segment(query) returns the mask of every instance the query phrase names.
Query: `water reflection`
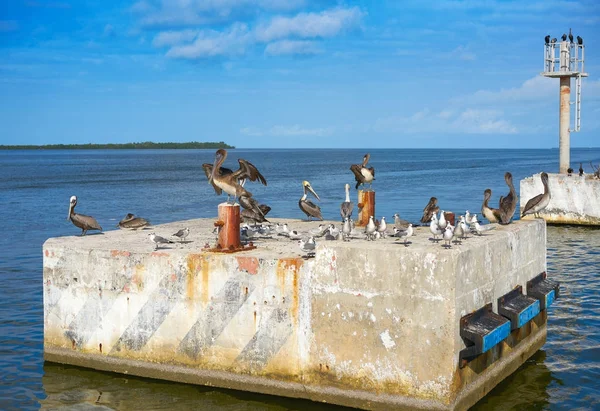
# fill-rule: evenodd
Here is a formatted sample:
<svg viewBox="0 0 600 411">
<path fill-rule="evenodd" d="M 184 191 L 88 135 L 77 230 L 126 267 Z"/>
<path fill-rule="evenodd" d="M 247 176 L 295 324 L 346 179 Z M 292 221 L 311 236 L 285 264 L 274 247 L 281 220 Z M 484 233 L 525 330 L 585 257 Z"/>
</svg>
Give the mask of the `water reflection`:
<svg viewBox="0 0 600 411">
<path fill-rule="evenodd" d="M 342 407 L 302 400 L 264 395 L 163 381 L 146 379 L 90 370 L 76 367 L 45 363 L 43 382 L 47 397 L 40 401 L 42 410 L 81 410 L 85 409 L 94 410 L 187 410 L 193 409 L 251 411 L 258 410 L 270 411 L 289 410 L 342 411 L 351 409 Z"/>
</svg>

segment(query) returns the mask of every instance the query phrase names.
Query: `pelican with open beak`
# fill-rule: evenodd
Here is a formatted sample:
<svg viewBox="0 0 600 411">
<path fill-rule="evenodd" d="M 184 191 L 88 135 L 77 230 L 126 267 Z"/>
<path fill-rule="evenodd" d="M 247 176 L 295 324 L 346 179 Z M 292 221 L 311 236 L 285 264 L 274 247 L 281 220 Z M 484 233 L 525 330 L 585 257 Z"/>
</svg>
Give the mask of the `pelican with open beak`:
<svg viewBox="0 0 600 411">
<path fill-rule="evenodd" d="M 299 201 L 299 207 L 307 216 L 309 222 L 311 217 L 320 219 L 322 221 L 323 219 L 320 207 L 309 200 L 307 200 L 307 195 L 309 191 L 311 193 L 320 201 L 319 197 L 312 187 L 308 181 L 303 181 L 303 185 L 304 193 L 302 197 Z"/>
</svg>

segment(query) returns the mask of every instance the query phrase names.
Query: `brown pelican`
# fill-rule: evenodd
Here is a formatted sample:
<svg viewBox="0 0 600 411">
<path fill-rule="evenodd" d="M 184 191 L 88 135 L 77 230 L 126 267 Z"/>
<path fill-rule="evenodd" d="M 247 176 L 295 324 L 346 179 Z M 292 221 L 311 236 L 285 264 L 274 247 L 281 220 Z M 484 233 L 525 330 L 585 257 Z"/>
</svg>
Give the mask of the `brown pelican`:
<svg viewBox="0 0 600 411">
<path fill-rule="evenodd" d="M 426 223 L 431 221 L 433 215 L 437 214 L 438 210 L 439 212 L 439 208 L 437 205 L 437 198 L 435 197 L 431 197 L 428 204 L 426 206 L 423 210 L 423 215 L 421 219 L 421 223 Z"/>
<path fill-rule="evenodd" d="M 515 189 L 513 183 L 512 174 L 509 172 L 505 172 L 505 181 L 509 188 L 509 194 L 505 197 L 500 196 L 499 204 L 499 208 L 501 215 L 500 223 L 505 225 L 510 223 L 511 220 L 515 213 L 518 201 L 518 197 Z"/>
<path fill-rule="evenodd" d="M 351 218 L 353 211 L 353 202 L 350 201 L 350 193 L 349 195 L 350 186 L 349 184 L 345 184 L 345 192 L 346 196 L 345 200 L 342 204 L 341 202 L 340 210 L 340 214 L 342 218 L 342 220 Z"/>
<path fill-rule="evenodd" d="M 568 36 L 571 44 L 572 43 L 575 41 L 573 41 L 574 39 L 572 34 L 571 27 L 569 30 L 569 34 Z"/>
<path fill-rule="evenodd" d="M 175 234 L 174 232 L 173 236 L 179 238 L 180 241 L 184 241 L 187 236 L 189 235 L 190 231 L 188 227 L 185 227 L 185 228 L 178 230 Z"/>
<path fill-rule="evenodd" d="M 266 214 L 272 209 L 267 205 L 261 203 L 258 207 L 262 213 L 258 213 L 252 209 L 245 209 L 241 211 L 241 216 L 244 221 L 250 222 L 254 224 L 265 222 L 270 222 L 265 218 Z"/>
<path fill-rule="evenodd" d="M 317 218 L 323 220 L 321 213 L 320 207 L 309 200 L 307 200 L 307 190 L 309 191 L 320 201 L 319 197 L 312 187 L 308 181 L 303 181 L 303 185 L 304 193 L 302 197 L 299 201 L 299 206 L 302 211 L 307 215 L 309 222 L 312 217 Z"/>
<path fill-rule="evenodd" d="M 216 192 L 219 196 L 224 190 L 228 195 L 228 203 L 230 195 L 236 198 L 248 192 L 243 188 L 246 180 L 254 181 L 259 180 L 263 185 L 267 185 L 266 180 L 253 164 L 243 159 L 237 159 L 240 166 L 238 170 L 234 171 L 221 167 L 227 157 L 227 152 L 224 148 L 216 151 L 215 160 L 213 165 L 207 164 L 203 164 L 203 168 L 209 181 L 213 186 Z M 246 196 L 251 197 L 251 194 Z"/>
<path fill-rule="evenodd" d="M 131 213 L 129 213 L 118 223 L 117 227 L 123 229 L 128 229 L 135 230 L 143 228 L 150 226 L 150 222 L 144 218 L 138 217 Z"/>
<path fill-rule="evenodd" d="M 69 212 L 68 217 L 74 225 L 82 230 L 81 236 L 84 236 L 88 230 L 98 230 L 102 231 L 102 227 L 98 223 L 94 217 L 84 215 L 75 213 L 74 209 L 77 204 L 77 196 L 71 196 L 70 201 Z"/>
<path fill-rule="evenodd" d="M 527 215 L 531 214 L 535 214 L 536 217 L 539 217 L 539 212 L 546 208 L 550 201 L 551 197 L 548 182 L 548 174 L 542 171 L 541 176 L 541 180 L 544 187 L 544 192 L 532 198 L 527 202 L 525 207 L 522 213 L 521 218 Z"/>
<path fill-rule="evenodd" d="M 367 168 L 367 164 L 370 158 L 370 154 L 368 152 L 363 158 L 362 164 L 355 164 L 351 165 L 350 170 L 354 173 L 356 182 L 356 190 L 362 184 L 369 183 L 369 190 L 371 187 L 372 182 L 375 178 L 375 171 L 373 167 Z"/>
<path fill-rule="evenodd" d="M 496 223 L 500 222 L 501 218 L 501 212 L 499 209 L 491 208 L 487 205 L 490 199 L 492 194 L 492 190 L 487 188 L 484 192 L 484 198 L 481 211 L 482 215 L 491 223 Z"/>
</svg>

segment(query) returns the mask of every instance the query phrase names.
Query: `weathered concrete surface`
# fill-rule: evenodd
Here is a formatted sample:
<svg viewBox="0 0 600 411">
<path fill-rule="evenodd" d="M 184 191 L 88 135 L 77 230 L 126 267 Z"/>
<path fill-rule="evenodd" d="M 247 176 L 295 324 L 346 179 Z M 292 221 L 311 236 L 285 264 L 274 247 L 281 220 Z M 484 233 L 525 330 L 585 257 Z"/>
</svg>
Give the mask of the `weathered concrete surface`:
<svg viewBox="0 0 600 411">
<path fill-rule="evenodd" d="M 187 225 L 190 229 L 189 242 L 154 252 L 145 232 L 108 232 L 101 236 L 50 238 L 44 245 L 44 278 L 45 356 L 47 360 L 143 376 L 310 399 L 369 409 L 404 407 L 419 409 L 464 409 L 476 402 L 543 345 L 546 335 L 546 312 L 461 370 L 458 366 L 459 351 L 466 346 L 459 335 L 459 317 L 493 301 L 519 284 L 523 285 L 546 268 L 545 227 L 544 221 L 518 222 L 471 238 L 448 250 L 430 242 L 427 228 L 418 228 L 408 248 L 388 238 L 372 242 L 355 240 L 351 242 L 319 241 L 315 259 L 303 259 L 296 243 L 284 238 L 256 241 L 257 249 L 235 254 L 218 254 L 202 251 L 205 243 L 213 244 L 212 220 L 193 220 L 154 227 L 158 235 L 168 235 Z M 290 223 L 290 229 L 308 230 L 319 223 Z"/>
<path fill-rule="evenodd" d="M 549 174 L 549 186 L 551 194 L 551 200 L 546 209 L 539 215 L 550 224 L 598 225 L 600 225 L 600 180 L 593 178 L 593 174 L 580 177 L 576 173 L 571 176 L 559 174 Z M 543 187 L 539 173 L 520 181 L 520 212 L 522 212 L 528 200 L 543 192 Z M 523 219 L 533 219 L 534 217 L 530 215 Z"/>
</svg>

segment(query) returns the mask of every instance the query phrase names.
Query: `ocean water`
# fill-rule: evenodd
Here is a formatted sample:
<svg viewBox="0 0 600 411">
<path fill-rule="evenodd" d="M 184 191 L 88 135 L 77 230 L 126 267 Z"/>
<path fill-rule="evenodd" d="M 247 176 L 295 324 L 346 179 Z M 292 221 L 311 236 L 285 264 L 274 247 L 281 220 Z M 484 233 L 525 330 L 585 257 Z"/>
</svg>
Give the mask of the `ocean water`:
<svg viewBox="0 0 600 411">
<path fill-rule="evenodd" d="M 78 195 L 78 212 L 95 216 L 105 230 L 112 229 L 128 211 L 146 217 L 156 224 L 178 220 L 215 216 L 217 204 L 223 201 L 207 183 L 200 164 L 213 161 L 215 150 L 93 150 L 89 151 L 0 151 L 0 222 L 3 233 L 0 240 L 0 409 L 177 409 L 256 410 L 343 409 L 334 406 L 296 400 L 116 375 L 43 362 L 42 244 L 49 237 L 78 234 L 78 230 L 67 219 L 69 196 Z M 561 298 L 549 309 L 548 340 L 544 347 L 473 408 L 480 410 L 546 409 L 600 409 L 600 229 L 564 227 L 548 227 L 548 269 L 550 277 L 561 282 Z M 371 164 L 376 168 L 377 215 L 390 217 L 398 211 L 404 219 L 417 221 L 430 196 L 437 196 L 441 208 L 458 212 L 480 212 L 483 190 L 491 187 L 494 202 L 508 191 L 502 178 L 505 171 L 512 172 L 518 190 L 518 180 L 540 171 L 555 172 L 558 164 L 558 150 L 390 150 L 371 150 Z M 235 167 L 237 158 L 244 158 L 254 163 L 268 180 L 268 187 L 248 182 L 247 187 L 259 201 L 272 206 L 270 216 L 294 219 L 304 217 L 297 204 L 302 194 L 302 180 L 308 180 L 321 198 L 320 204 L 325 218 L 338 219 L 345 183 L 354 184 L 349 164 L 361 162 L 364 150 L 237 150 L 231 150 L 226 166 Z M 600 163 L 600 149 L 573 149 L 572 154 L 574 169 L 581 161 L 590 173 L 589 162 Z"/>
</svg>

